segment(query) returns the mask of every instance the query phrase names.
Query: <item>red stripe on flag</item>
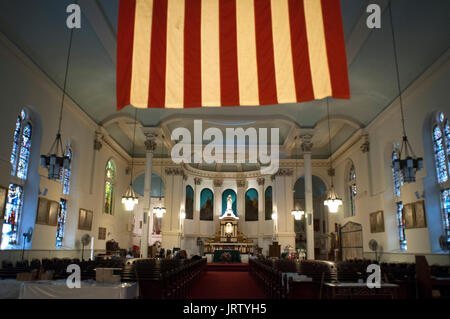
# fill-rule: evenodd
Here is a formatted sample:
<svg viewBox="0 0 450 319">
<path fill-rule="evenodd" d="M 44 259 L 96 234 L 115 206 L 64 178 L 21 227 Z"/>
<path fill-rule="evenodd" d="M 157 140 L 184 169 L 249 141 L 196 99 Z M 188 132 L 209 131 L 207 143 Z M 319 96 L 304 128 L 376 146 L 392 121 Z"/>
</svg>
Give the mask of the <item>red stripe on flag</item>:
<svg viewBox="0 0 450 319">
<path fill-rule="evenodd" d="M 304 0 L 289 0 L 289 14 L 290 24 L 291 44 L 293 65 L 294 77 L 297 100 L 299 102 L 314 100 L 314 93 L 313 89 L 310 64 L 306 28 L 306 25 L 304 13 Z"/>
<path fill-rule="evenodd" d="M 271 5 L 270 0 L 255 0 L 254 3 L 255 17 L 256 49 L 258 72 L 258 84 L 260 105 L 277 104 L 277 93 L 275 73 L 274 54 L 272 28 Z"/>
<path fill-rule="evenodd" d="M 153 5 L 152 26 L 151 46 L 150 69 L 148 107 L 163 108 L 165 107 L 165 90 L 166 68 L 167 35 L 167 20 L 168 0 L 155 0 Z"/>
<path fill-rule="evenodd" d="M 222 106 L 235 106 L 239 105 L 239 93 L 238 72 L 237 49 L 237 37 L 236 14 L 236 0 L 219 0 L 219 41 L 220 63 L 220 70 L 221 102 Z"/>
<path fill-rule="evenodd" d="M 201 64 L 201 0 L 186 0 L 185 5 L 185 18 L 184 41 L 184 107 L 197 107 L 202 105 L 202 99 Z"/>
<path fill-rule="evenodd" d="M 119 4 L 118 30 L 117 37 L 117 64 L 116 85 L 117 109 L 119 110 L 130 104 L 131 81 L 132 75 L 132 65 L 133 47 L 134 31 L 136 0 L 121 0 Z"/>
<path fill-rule="evenodd" d="M 341 11 L 339 0 L 321 0 L 327 50 L 328 60 L 333 97 L 340 98 L 349 99 L 350 97 L 345 46 L 344 34 L 343 29 Z"/>
</svg>

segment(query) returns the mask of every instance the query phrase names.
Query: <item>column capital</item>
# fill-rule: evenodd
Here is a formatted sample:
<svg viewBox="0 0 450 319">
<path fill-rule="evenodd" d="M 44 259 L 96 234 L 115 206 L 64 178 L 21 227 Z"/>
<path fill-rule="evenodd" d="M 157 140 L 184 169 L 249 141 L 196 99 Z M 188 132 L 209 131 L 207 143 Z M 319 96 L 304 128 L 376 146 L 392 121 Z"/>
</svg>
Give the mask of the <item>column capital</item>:
<svg viewBox="0 0 450 319">
<path fill-rule="evenodd" d="M 261 177 L 257 179 L 257 182 L 259 186 L 264 186 L 265 182 L 265 178 Z"/>
<path fill-rule="evenodd" d="M 147 137 L 146 141 L 144 142 L 145 146 L 147 152 L 149 152 L 153 153 L 155 150 L 157 145 L 156 140 L 157 139 L 153 137 L 151 138 Z"/>
<path fill-rule="evenodd" d="M 194 177 L 194 181 L 195 185 L 200 185 L 202 182 L 202 178 L 200 178 L 196 177 L 195 179 Z"/>
<path fill-rule="evenodd" d="M 312 151 L 313 146 L 312 139 L 313 136 L 310 134 L 302 134 L 304 135 L 300 135 L 299 138 L 301 141 L 301 148 L 304 153 L 311 153 Z"/>
<path fill-rule="evenodd" d="M 100 132 L 96 131 L 95 133 L 94 144 L 93 146 L 94 150 L 99 151 L 100 151 L 102 147 L 102 143 L 101 141 L 103 137 L 103 134 Z"/>
<path fill-rule="evenodd" d="M 246 186 L 246 180 L 237 180 L 237 187 L 240 188 L 245 188 Z"/>
<path fill-rule="evenodd" d="M 363 143 L 361 144 L 360 149 L 362 152 L 363 153 L 368 153 L 370 150 L 370 146 L 369 135 L 366 133 L 362 135 L 362 137 Z"/>
<path fill-rule="evenodd" d="M 213 182 L 214 187 L 221 187 L 223 184 L 223 180 L 221 179 L 214 179 Z"/>
</svg>

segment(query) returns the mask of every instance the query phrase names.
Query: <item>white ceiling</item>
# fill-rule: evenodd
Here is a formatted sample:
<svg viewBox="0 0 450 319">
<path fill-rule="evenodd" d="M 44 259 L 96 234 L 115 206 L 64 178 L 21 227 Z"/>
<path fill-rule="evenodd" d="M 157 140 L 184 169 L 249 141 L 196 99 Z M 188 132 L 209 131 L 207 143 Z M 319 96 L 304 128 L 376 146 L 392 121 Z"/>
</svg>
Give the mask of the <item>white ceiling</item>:
<svg viewBox="0 0 450 319">
<path fill-rule="evenodd" d="M 339 147 L 358 130 L 373 121 L 397 96 L 391 29 L 388 10 L 382 11 L 382 29 L 369 30 L 364 23 L 367 15 L 365 9 L 369 3 L 379 3 L 384 9 L 389 0 L 341 0 L 344 32 L 347 52 L 351 100 L 330 100 L 333 150 Z M 97 123 L 103 124 L 111 136 L 130 154 L 134 111 L 130 106 L 117 113 L 115 102 L 115 60 L 118 6 L 119 0 L 79 0 L 83 13 L 82 28 L 74 33 L 67 92 L 83 111 Z M 1 0 L 0 5 L 0 30 L 46 73 L 58 86 L 62 87 L 70 31 L 65 27 L 66 8 L 73 0 L 41 0 L 37 1 L 21 0 Z M 391 2 L 398 50 L 401 86 L 403 91 L 450 47 L 450 0 L 396 0 Z M 286 127 L 286 119 L 293 125 L 303 128 L 315 128 L 313 156 L 317 158 L 325 157 L 328 153 L 328 129 L 326 125 L 326 100 L 303 103 L 234 108 L 158 109 L 138 110 L 138 121 L 145 126 L 153 126 L 168 122 L 187 125 L 188 119 L 202 118 L 220 122 L 235 121 L 255 122 L 254 126 L 262 126 L 269 118 L 273 126 L 278 126 L 285 137 L 289 132 L 290 126 Z M 143 135 L 138 133 L 137 154 L 143 155 Z M 167 149 L 161 148 L 158 152 L 165 153 Z"/>
</svg>

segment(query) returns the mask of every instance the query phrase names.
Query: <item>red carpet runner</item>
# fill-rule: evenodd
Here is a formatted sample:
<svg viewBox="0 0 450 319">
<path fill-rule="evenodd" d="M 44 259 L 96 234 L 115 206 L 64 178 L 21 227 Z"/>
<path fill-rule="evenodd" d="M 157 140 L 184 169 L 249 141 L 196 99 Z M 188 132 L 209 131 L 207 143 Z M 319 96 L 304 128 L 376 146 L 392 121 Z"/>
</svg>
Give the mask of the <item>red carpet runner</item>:
<svg viewBox="0 0 450 319">
<path fill-rule="evenodd" d="M 236 264 L 228 265 L 229 269 L 226 269 L 225 265 L 221 264 L 209 264 L 207 273 L 195 284 L 189 297 L 191 299 L 261 299 L 266 298 L 262 290 L 261 289 L 247 271 L 239 271 L 238 268 L 245 267 L 249 267 L 245 264 L 240 264 L 240 266 Z"/>
</svg>

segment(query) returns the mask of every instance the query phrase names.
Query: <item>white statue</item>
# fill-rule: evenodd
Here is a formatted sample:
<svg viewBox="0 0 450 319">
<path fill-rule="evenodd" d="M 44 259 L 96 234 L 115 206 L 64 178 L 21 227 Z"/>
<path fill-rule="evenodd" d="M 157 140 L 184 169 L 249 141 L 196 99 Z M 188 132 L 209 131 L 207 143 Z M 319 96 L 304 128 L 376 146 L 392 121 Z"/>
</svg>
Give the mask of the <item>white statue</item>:
<svg viewBox="0 0 450 319">
<path fill-rule="evenodd" d="M 230 195 L 228 195 L 227 200 L 227 211 L 232 211 L 232 201 L 233 203 L 232 196 Z"/>
</svg>

